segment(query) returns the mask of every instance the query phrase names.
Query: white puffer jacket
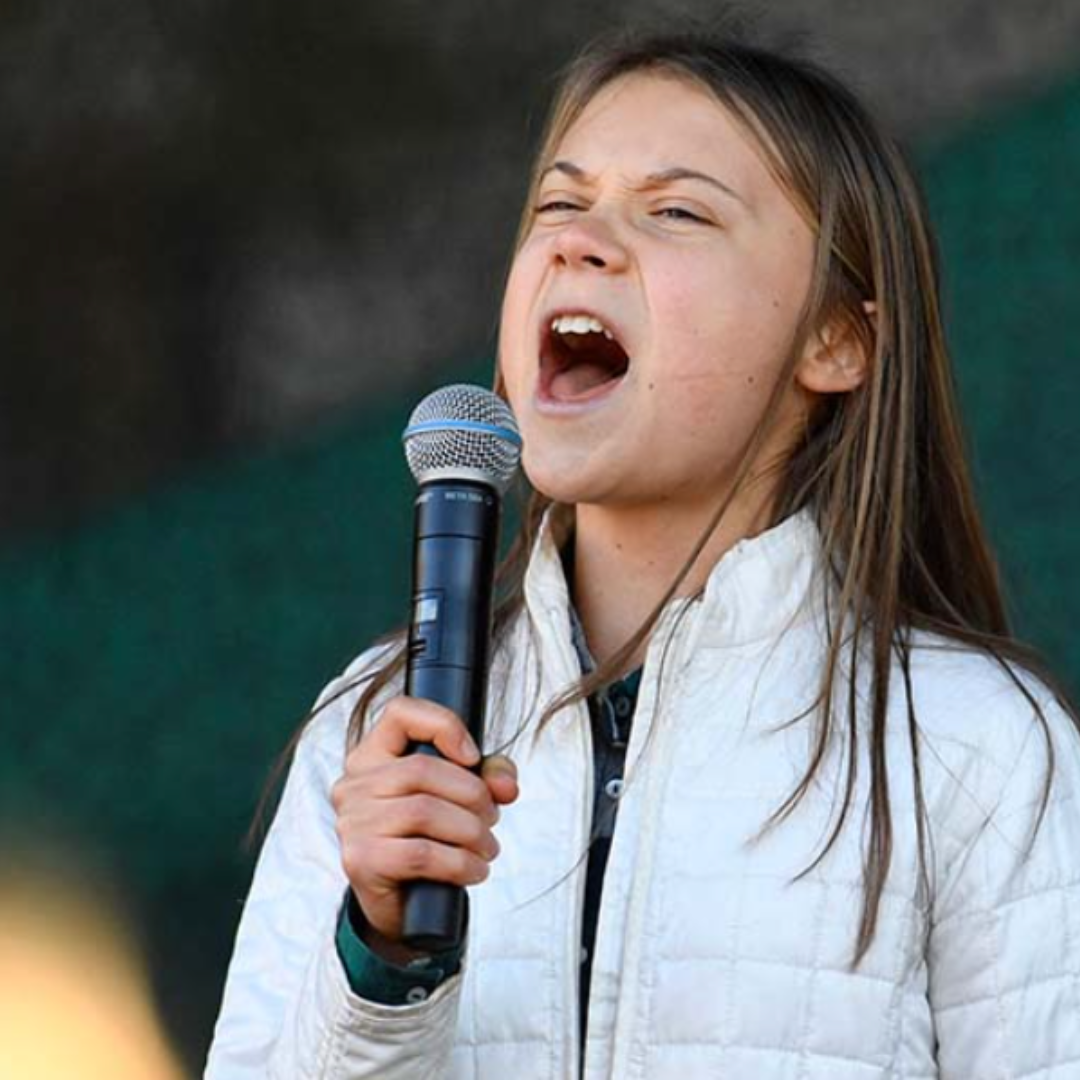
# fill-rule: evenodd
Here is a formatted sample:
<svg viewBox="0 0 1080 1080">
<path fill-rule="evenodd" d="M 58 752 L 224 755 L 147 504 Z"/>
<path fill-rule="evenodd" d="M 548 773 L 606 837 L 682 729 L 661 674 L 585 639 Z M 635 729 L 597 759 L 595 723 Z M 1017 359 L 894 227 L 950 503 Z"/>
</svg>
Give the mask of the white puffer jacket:
<svg viewBox="0 0 1080 1080">
<path fill-rule="evenodd" d="M 928 641 L 915 653 L 914 694 L 933 856 L 929 897 L 918 886 L 911 756 L 901 679 L 895 680 L 889 760 L 894 829 L 893 861 L 873 945 L 858 971 L 849 970 L 860 906 L 862 828 L 869 771 L 863 738 L 855 806 L 838 843 L 818 868 L 794 882 L 830 829 L 845 748 L 838 738 L 816 783 L 790 819 L 755 843 L 754 834 L 806 770 L 811 722 L 790 724 L 816 697 L 823 646 L 818 533 L 803 514 L 725 555 L 700 599 L 677 604 L 663 618 L 646 658 L 615 835 L 606 872 L 594 962 L 585 1061 L 585 1080 L 803 1080 L 1080 1078 L 1080 744 L 1069 720 L 1035 682 L 1053 735 L 1056 763 L 1052 794 L 1030 855 L 1024 857 L 1042 791 L 1047 746 L 1030 705 L 992 662 Z M 533 740 L 536 709 L 577 675 L 564 579 L 553 541 L 545 536 L 528 571 L 527 611 L 493 669 L 489 746 L 527 729 L 513 744 L 522 794 L 496 828 L 503 850 L 488 881 L 471 891 L 471 930 L 464 970 L 421 1003 L 387 1008 L 352 996 L 335 950 L 333 927 L 346 889 L 327 791 L 342 771 L 345 729 L 355 691 L 326 708 L 302 741 L 244 911 L 206 1076 L 218 1080 L 378 1077 L 382 1080 L 568 1080 L 578 1075 L 578 965 L 592 777 L 590 730 L 583 708 L 566 710 Z"/>
</svg>

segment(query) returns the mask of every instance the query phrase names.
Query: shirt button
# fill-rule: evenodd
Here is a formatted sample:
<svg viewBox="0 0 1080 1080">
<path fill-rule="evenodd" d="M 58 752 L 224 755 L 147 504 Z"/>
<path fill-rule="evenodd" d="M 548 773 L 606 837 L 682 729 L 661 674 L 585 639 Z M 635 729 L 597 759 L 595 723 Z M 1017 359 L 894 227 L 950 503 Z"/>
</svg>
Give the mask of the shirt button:
<svg viewBox="0 0 1080 1080">
<path fill-rule="evenodd" d="M 617 800 L 620 796 L 623 790 L 624 783 L 621 778 L 613 778 L 606 783 L 604 789 L 605 793 L 613 800 Z"/>
<path fill-rule="evenodd" d="M 406 995 L 406 1001 L 410 1004 L 418 1004 L 427 1000 L 429 993 L 427 989 L 419 986 L 416 986 L 409 989 Z"/>
<path fill-rule="evenodd" d="M 582 947 L 580 953 L 580 963 L 585 964 L 588 960 L 588 950 L 584 947 Z"/>
<path fill-rule="evenodd" d="M 632 705 L 629 698 L 621 695 L 615 699 L 614 707 L 616 714 L 619 718 L 624 719 L 629 716 L 632 711 Z"/>
</svg>

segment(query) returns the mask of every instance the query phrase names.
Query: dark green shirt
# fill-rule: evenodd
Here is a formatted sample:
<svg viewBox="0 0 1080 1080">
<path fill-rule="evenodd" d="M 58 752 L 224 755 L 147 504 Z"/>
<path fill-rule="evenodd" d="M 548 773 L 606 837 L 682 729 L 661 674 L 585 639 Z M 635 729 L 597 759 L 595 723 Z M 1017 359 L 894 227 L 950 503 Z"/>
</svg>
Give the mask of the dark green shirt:
<svg viewBox="0 0 1080 1080">
<path fill-rule="evenodd" d="M 365 918 L 350 890 L 340 913 L 336 935 L 337 949 L 353 992 L 365 1000 L 393 1006 L 419 1003 L 424 1000 L 443 982 L 458 972 L 461 966 L 463 949 L 457 948 L 431 954 L 401 966 L 382 959 L 360 939 Z"/>
</svg>

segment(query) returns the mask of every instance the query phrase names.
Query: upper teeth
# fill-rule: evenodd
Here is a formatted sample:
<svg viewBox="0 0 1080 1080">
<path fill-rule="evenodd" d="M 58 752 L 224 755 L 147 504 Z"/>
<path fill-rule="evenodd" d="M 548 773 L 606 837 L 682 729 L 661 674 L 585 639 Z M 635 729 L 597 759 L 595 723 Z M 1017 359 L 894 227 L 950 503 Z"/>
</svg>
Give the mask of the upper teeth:
<svg viewBox="0 0 1080 1080">
<path fill-rule="evenodd" d="M 584 334 L 592 332 L 601 333 L 608 339 L 613 340 L 613 335 L 598 319 L 589 315 L 564 315 L 554 318 L 551 324 L 551 329 L 560 334 Z"/>
</svg>

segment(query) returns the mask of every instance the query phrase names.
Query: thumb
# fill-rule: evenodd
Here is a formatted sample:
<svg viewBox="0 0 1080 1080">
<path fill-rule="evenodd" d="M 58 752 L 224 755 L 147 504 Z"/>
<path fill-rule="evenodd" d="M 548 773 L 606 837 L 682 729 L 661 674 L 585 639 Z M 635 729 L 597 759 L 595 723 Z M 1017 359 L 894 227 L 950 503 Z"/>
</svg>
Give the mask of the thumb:
<svg viewBox="0 0 1080 1080">
<path fill-rule="evenodd" d="M 493 755 L 484 759 L 481 768 L 481 775 L 488 787 L 495 802 L 503 805 L 511 803 L 517 799 L 519 792 L 516 766 L 512 760 L 504 755 Z"/>
</svg>

